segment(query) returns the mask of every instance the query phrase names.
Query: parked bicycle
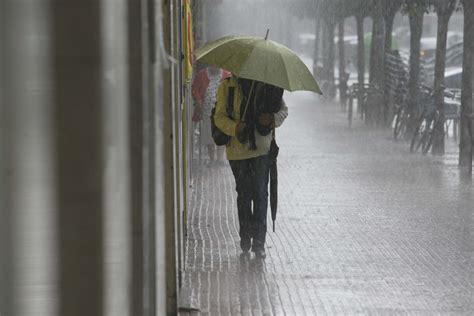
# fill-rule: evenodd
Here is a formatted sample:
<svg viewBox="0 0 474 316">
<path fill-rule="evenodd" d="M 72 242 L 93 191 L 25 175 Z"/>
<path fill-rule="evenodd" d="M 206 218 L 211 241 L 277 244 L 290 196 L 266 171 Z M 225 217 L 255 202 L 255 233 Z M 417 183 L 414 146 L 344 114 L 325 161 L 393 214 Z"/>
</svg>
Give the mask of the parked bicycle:
<svg viewBox="0 0 474 316">
<path fill-rule="evenodd" d="M 396 88 L 397 92 L 394 97 L 394 116 L 392 121 L 393 131 L 393 136 L 395 140 L 398 140 L 401 136 L 405 134 L 409 117 L 408 105 L 406 101 L 407 97 L 407 89 L 405 85 L 401 85 Z"/>
<path fill-rule="evenodd" d="M 349 103 L 348 114 L 349 128 L 352 124 L 353 113 L 354 99 L 357 100 L 357 110 L 362 120 L 365 118 L 367 111 L 369 96 L 371 92 L 375 89 L 373 85 L 369 84 L 365 84 L 361 85 L 357 83 L 353 83 L 349 90 Z M 360 100 L 360 105 L 359 103 Z"/>
<path fill-rule="evenodd" d="M 420 86 L 420 101 L 423 107 L 423 111 L 411 140 L 410 147 L 410 151 L 413 153 L 421 149 L 421 153 L 425 154 L 429 151 L 433 143 L 435 131 L 440 124 L 445 124 L 445 121 L 441 121 L 439 112 L 436 108 L 435 103 L 434 92 L 431 88 L 424 86 Z M 450 119 L 456 116 L 459 116 L 460 103 L 456 98 L 456 94 L 448 90 L 443 90 L 444 94 L 445 110 L 444 114 L 446 118 Z"/>
<path fill-rule="evenodd" d="M 392 121 L 393 133 L 394 140 L 398 140 L 401 136 L 405 134 L 409 113 L 407 104 L 408 86 L 408 61 L 403 57 L 401 52 L 397 50 L 394 50 L 386 52 L 386 64 L 385 89 L 388 94 L 388 114 L 392 116 L 388 118 L 391 123 Z"/>
</svg>

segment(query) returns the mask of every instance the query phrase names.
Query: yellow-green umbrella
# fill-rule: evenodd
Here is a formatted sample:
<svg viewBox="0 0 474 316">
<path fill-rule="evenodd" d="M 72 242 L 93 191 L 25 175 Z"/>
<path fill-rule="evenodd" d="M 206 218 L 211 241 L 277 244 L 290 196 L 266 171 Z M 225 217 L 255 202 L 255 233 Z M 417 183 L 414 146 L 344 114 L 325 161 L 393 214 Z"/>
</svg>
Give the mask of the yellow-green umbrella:
<svg viewBox="0 0 474 316">
<path fill-rule="evenodd" d="M 295 53 L 283 45 L 267 39 L 259 37 L 245 37 L 229 36 L 211 42 L 196 50 L 195 55 L 197 61 L 214 65 L 229 71 L 238 77 L 254 80 L 274 85 L 289 91 L 293 91 L 304 90 L 322 94 L 320 89 L 313 76 L 306 66 Z"/>
</svg>

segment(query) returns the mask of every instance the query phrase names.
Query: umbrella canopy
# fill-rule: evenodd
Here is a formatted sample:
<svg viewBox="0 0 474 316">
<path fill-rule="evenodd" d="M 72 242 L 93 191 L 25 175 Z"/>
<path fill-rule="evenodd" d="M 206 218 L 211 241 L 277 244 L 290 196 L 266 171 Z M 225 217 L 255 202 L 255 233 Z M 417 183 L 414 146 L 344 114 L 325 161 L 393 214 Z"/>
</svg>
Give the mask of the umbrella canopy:
<svg viewBox="0 0 474 316">
<path fill-rule="evenodd" d="M 313 76 L 306 66 L 295 53 L 283 45 L 267 39 L 258 37 L 246 37 L 228 36 L 209 43 L 200 48 L 195 51 L 196 60 L 205 63 L 215 65 L 229 71 L 238 77 L 254 80 L 270 84 L 284 89 L 290 91 L 304 90 L 322 94 L 320 89 Z"/>
</svg>

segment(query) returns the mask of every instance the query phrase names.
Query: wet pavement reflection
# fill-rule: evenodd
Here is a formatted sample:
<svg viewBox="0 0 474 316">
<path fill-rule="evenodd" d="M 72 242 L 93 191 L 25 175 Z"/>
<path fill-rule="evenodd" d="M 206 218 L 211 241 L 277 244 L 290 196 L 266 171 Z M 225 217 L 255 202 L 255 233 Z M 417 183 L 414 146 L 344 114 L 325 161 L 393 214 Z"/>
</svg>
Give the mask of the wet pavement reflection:
<svg viewBox="0 0 474 316">
<path fill-rule="evenodd" d="M 233 178 L 229 166 L 198 168 L 194 182 L 187 241 L 184 285 L 195 299 L 196 311 L 190 314 L 217 315 L 318 315 L 373 314 L 474 315 L 474 190 L 472 184 L 461 183 L 457 163 L 457 141 L 452 138 L 447 139 L 447 154 L 443 158 L 409 154 L 409 144 L 391 141 L 391 130 L 370 128 L 356 121 L 352 129 L 347 128 L 346 117 L 339 106 L 304 93 L 286 95 L 290 117 L 276 133 L 280 148 L 279 167 L 279 210 L 275 234 L 269 231 L 267 239 L 267 257 L 264 261 L 240 256 L 236 202 Z"/>
</svg>

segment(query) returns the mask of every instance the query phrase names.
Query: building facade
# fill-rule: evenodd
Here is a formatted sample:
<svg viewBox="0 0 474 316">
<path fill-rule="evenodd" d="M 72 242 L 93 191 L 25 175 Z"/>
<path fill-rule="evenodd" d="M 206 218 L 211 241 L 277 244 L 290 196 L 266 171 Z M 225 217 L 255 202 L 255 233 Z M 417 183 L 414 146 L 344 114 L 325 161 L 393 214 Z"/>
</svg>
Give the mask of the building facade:
<svg viewBox="0 0 474 316">
<path fill-rule="evenodd" d="M 192 127 L 189 118 L 192 108 L 189 96 L 189 84 L 183 78 L 183 0 L 119 0 L 63 1 L 37 0 L 0 1 L 1 44 L 0 163 L 0 246 L 0 316 L 29 315 L 176 315 L 181 275 L 184 265 L 184 241 L 189 188 L 191 183 Z"/>
</svg>

